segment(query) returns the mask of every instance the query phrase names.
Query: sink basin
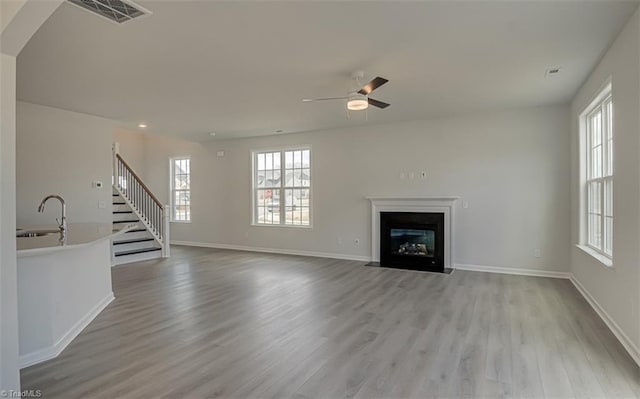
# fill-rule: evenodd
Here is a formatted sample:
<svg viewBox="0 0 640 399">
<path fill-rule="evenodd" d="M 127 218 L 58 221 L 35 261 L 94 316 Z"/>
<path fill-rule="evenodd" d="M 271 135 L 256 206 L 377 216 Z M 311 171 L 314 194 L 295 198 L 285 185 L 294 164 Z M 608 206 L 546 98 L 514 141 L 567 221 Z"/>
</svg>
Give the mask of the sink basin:
<svg viewBox="0 0 640 399">
<path fill-rule="evenodd" d="M 50 234 L 59 233 L 59 230 L 41 230 L 37 231 L 29 231 L 21 233 L 17 233 L 15 237 L 22 238 L 28 238 L 39 237 L 44 236 Z"/>
</svg>

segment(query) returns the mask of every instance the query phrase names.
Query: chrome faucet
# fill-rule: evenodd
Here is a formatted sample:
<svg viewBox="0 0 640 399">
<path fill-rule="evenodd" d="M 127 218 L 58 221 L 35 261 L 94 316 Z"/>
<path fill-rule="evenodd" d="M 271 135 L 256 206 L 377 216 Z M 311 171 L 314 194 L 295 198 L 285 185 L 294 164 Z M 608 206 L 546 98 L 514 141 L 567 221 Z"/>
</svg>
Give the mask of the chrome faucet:
<svg viewBox="0 0 640 399">
<path fill-rule="evenodd" d="M 56 223 L 57 221 L 62 236 L 66 235 L 67 230 L 66 209 L 66 205 L 64 200 L 61 196 L 57 195 L 49 195 L 43 199 L 38 208 L 38 212 L 43 213 L 45 208 L 45 203 L 50 199 L 54 198 L 59 200 L 61 204 L 61 220 L 56 218 Z"/>
</svg>

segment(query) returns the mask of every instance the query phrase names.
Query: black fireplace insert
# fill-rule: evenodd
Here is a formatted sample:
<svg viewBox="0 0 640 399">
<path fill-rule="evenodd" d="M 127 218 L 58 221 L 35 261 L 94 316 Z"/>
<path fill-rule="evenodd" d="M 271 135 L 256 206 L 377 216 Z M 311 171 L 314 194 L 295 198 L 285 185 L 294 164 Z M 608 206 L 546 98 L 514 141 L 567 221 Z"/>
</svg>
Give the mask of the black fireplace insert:
<svg viewBox="0 0 640 399">
<path fill-rule="evenodd" d="M 444 272 L 444 213 L 393 212 L 380 212 L 380 266 L 402 268 L 416 270 Z"/>
</svg>

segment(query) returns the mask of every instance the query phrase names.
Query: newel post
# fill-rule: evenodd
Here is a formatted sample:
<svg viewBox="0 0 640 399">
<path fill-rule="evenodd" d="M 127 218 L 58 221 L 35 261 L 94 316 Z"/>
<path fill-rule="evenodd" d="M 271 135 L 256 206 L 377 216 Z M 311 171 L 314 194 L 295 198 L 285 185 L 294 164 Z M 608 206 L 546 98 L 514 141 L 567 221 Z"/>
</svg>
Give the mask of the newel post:
<svg viewBox="0 0 640 399">
<path fill-rule="evenodd" d="M 117 160 L 117 156 L 119 153 L 119 143 L 115 141 L 112 145 L 112 169 L 113 167 L 112 180 L 113 178 L 112 185 L 114 186 L 118 186 L 119 181 L 118 170 Z"/>
<path fill-rule="evenodd" d="M 162 256 L 166 258 L 170 257 L 170 206 L 165 204 L 163 207 L 163 221 L 162 219 L 163 227 L 163 243 Z"/>
</svg>

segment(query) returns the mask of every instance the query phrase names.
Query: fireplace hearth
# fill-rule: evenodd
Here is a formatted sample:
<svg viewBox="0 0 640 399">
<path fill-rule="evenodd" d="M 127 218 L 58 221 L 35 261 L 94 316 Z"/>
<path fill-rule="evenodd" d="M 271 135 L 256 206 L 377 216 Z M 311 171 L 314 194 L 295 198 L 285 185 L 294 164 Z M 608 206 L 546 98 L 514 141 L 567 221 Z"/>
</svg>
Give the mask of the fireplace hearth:
<svg viewBox="0 0 640 399">
<path fill-rule="evenodd" d="M 427 271 L 444 272 L 444 213 L 410 212 L 380 212 L 380 266 Z"/>
</svg>

